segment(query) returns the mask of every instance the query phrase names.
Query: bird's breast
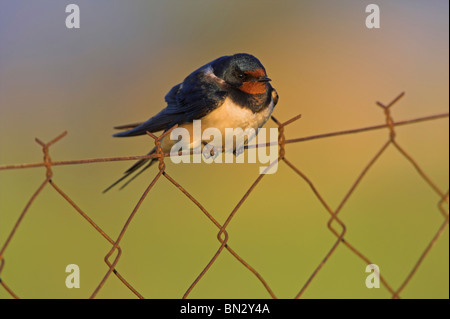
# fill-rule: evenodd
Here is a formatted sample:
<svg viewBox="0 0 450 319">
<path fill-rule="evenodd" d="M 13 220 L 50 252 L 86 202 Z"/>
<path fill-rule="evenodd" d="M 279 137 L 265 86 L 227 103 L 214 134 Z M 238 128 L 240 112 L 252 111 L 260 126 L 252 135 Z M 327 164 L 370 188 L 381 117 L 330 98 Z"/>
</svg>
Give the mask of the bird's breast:
<svg viewBox="0 0 450 319">
<path fill-rule="evenodd" d="M 236 104 L 230 98 L 226 98 L 223 104 L 204 117 L 202 120 L 202 127 L 213 127 L 219 129 L 224 134 L 226 128 L 241 128 L 244 130 L 248 128 L 258 129 L 264 125 L 272 113 L 274 105 L 273 100 L 267 107 L 256 113 L 252 112 L 249 108 L 242 107 Z"/>
<path fill-rule="evenodd" d="M 244 108 L 234 103 L 231 98 L 226 98 L 223 104 L 211 112 L 201 119 L 201 134 L 194 134 L 194 127 L 192 122 L 179 125 L 179 127 L 188 131 L 190 137 L 189 146 L 191 149 L 195 149 L 205 143 L 209 143 L 213 140 L 218 143 L 225 144 L 226 128 L 232 129 L 241 128 L 244 132 L 248 129 L 254 129 L 257 135 L 257 129 L 263 126 L 269 118 L 273 110 L 274 106 L 273 99 L 267 107 L 258 112 L 254 113 L 248 108 Z M 177 142 L 168 138 L 164 138 L 162 144 L 164 151 L 169 152 L 171 147 Z M 204 131 L 209 128 L 216 128 L 220 133 L 222 138 L 217 140 L 215 136 L 211 136 L 208 134 L 204 134 Z M 245 143 L 248 143 L 248 136 L 244 136 Z"/>
</svg>

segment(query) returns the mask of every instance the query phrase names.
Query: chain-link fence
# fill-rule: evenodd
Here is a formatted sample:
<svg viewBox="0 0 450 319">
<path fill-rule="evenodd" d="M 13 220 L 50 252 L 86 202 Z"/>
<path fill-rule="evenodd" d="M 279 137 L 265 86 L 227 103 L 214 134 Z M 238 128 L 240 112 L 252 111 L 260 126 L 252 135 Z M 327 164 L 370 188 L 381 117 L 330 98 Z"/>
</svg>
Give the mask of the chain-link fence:
<svg viewBox="0 0 450 319">
<path fill-rule="evenodd" d="M 45 179 L 28 201 L 2 246 L 0 250 L 0 284 L 13 298 L 20 298 L 14 291 L 14 283 L 1 276 L 5 263 L 8 247 L 35 200 L 48 185 L 52 188 L 73 207 L 76 212 L 99 233 L 102 238 L 110 243 L 111 248 L 104 258 L 107 268 L 105 275 L 100 279 L 96 288 L 89 297 L 95 298 L 108 279 L 113 274 L 140 299 L 145 297 L 126 280 L 126 274 L 119 273 L 117 267 L 122 254 L 120 244 L 125 235 L 131 222 L 140 209 L 141 205 L 156 183 L 163 178 L 167 179 L 174 187 L 173 192 L 180 191 L 194 203 L 198 208 L 218 229 L 217 238 L 219 245 L 215 253 L 184 293 L 183 298 L 187 298 L 191 292 L 215 263 L 219 256 L 226 250 L 246 268 L 257 277 L 266 291 L 273 298 L 277 297 L 263 276 L 229 245 L 229 236 L 226 229 L 242 205 L 265 175 L 261 174 L 256 178 L 229 215 L 223 224 L 219 223 L 209 211 L 187 190 L 174 179 L 166 169 L 164 160 L 171 154 L 165 154 L 161 151 L 160 142 L 163 137 L 170 133 L 173 128 L 159 136 L 148 133 L 154 140 L 157 150 L 156 154 L 141 156 L 115 157 L 78 160 L 53 161 L 50 156 L 50 147 L 66 135 L 66 131 L 47 144 L 36 138 L 36 142 L 42 147 L 44 158 L 42 162 L 37 163 L 6 165 L 0 166 L 0 170 L 11 170 L 35 167 L 45 167 Z M 415 159 L 396 141 L 396 127 L 403 125 L 412 125 L 419 122 L 436 120 L 448 118 L 448 113 L 431 115 L 423 117 L 395 122 L 390 114 L 394 104 L 404 96 L 403 92 L 387 105 L 377 102 L 385 116 L 385 124 L 298 138 L 286 138 L 284 128 L 299 119 L 299 115 L 285 122 L 272 118 L 278 127 L 278 162 L 283 162 L 292 172 L 309 185 L 311 191 L 329 215 L 328 228 L 336 238 L 333 244 L 307 280 L 299 289 L 297 294 L 291 297 L 300 298 L 308 288 L 312 281 L 319 276 L 321 270 L 330 259 L 339 246 L 344 246 L 366 263 L 372 264 L 371 260 L 345 238 L 347 228 L 344 222 L 339 218 L 339 214 L 374 163 L 384 154 L 387 148 L 394 147 L 414 168 L 423 181 L 436 195 L 436 208 L 430 207 L 430 210 L 436 210 L 436 214 L 442 214 L 442 223 L 428 243 L 426 248 L 409 271 L 405 272 L 403 281 L 398 287 L 394 287 L 380 274 L 379 279 L 383 287 L 390 293 L 393 298 L 399 298 L 421 265 L 448 225 L 448 204 L 449 192 L 441 190 L 436 184 L 424 171 Z M 115 239 L 110 236 L 81 209 L 72 198 L 63 191 L 55 182 L 52 170 L 53 166 L 143 159 L 144 158 L 158 158 L 159 163 L 158 172 L 139 199 L 119 234 Z M 327 202 L 307 175 L 290 161 L 284 145 L 349 134 L 357 134 L 368 131 L 386 129 L 388 133 L 387 140 L 360 172 L 356 179 L 335 209 Z M 269 142 L 264 145 L 269 147 L 274 142 Z"/>
</svg>

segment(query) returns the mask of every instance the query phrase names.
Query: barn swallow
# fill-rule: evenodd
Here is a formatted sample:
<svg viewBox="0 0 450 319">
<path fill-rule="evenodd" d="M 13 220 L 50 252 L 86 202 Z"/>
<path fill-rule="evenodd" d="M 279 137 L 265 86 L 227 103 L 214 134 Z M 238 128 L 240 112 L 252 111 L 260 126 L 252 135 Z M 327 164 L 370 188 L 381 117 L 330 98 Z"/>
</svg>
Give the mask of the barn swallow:
<svg viewBox="0 0 450 319">
<path fill-rule="evenodd" d="M 190 131 L 192 136 L 193 120 L 201 120 L 202 133 L 205 128 L 218 128 L 223 136 L 226 128 L 252 128 L 256 130 L 264 125 L 269 118 L 278 100 L 278 94 L 269 82 L 265 68 L 257 58 L 249 54 L 242 53 L 233 55 L 220 57 L 199 68 L 186 77 L 183 82 L 174 86 L 165 97 L 166 107 L 147 121 L 142 123 L 117 126 L 116 129 L 129 129 L 113 135 L 115 137 L 126 137 L 144 135 L 147 131 L 151 133 L 170 130 L 175 124 Z M 141 159 L 124 172 L 124 176 L 103 191 L 105 192 L 141 168 L 123 187 L 159 159 Z M 166 136 L 161 142 L 161 150 L 167 154 L 176 141 L 172 140 Z M 192 141 L 191 148 L 201 143 L 204 145 L 206 141 Z M 155 147 L 148 154 L 156 153 Z"/>
</svg>

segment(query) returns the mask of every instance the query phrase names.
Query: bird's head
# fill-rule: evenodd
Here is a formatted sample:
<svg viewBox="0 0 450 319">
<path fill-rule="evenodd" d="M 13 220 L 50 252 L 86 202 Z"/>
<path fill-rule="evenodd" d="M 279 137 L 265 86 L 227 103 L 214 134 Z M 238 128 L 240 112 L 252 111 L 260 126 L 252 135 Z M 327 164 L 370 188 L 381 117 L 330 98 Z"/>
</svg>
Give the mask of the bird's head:
<svg viewBox="0 0 450 319">
<path fill-rule="evenodd" d="M 224 80 L 228 84 L 248 94 L 261 94 L 266 92 L 267 84 L 271 79 L 267 77 L 266 71 L 264 67 L 258 59 L 252 55 L 243 53 L 242 53 L 220 58 L 214 61 L 212 65 L 215 75 Z"/>
</svg>

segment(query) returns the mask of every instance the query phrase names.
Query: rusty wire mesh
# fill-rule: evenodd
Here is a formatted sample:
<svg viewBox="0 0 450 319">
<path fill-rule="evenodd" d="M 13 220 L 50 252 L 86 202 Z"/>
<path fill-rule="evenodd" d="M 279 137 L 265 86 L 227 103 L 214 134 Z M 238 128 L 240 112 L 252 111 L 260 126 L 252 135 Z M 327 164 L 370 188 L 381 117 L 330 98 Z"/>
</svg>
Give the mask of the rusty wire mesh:
<svg viewBox="0 0 450 319">
<path fill-rule="evenodd" d="M 160 144 L 161 139 L 172 131 L 175 127 L 159 136 L 147 133 L 154 141 L 157 151 L 154 155 L 99 158 L 80 160 L 51 161 L 49 148 L 65 136 L 66 131 L 46 144 L 36 137 L 36 141 L 42 148 L 44 157 L 42 162 L 36 163 L 6 165 L 0 166 L 0 170 L 8 170 L 35 167 L 45 167 L 45 179 L 28 201 L 0 250 L 0 284 L 14 299 L 19 297 L 1 275 L 3 269 L 5 265 L 5 254 L 9 245 L 34 201 L 48 184 L 59 194 L 106 240 L 111 244 L 111 248 L 104 258 L 108 269 L 89 298 L 95 298 L 112 273 L 129 289 L 139 298 L 145 298 L 125 278 L 116 268 L 122 254 L 120 244 L 131 222 L 148 194 L 161 177 L 165 178 L 194 203 L 203 213 L 218 229 L 217 238 L 220 244 L 216 252 L 185 292 L 182 298 L 187 298 L 191 292 L 212 266 L 225 249 L 246 268 L 255 275 L 270 296 L 276 298 L 275 294 L 263 276 L 232 249 L 228 243 L 229 237 L 226 229 L 242 205 L 265 175 L 261 173 L 245 193 L 229 215 L 225 222 L 221 224 L 203 207 L 201 203 L 167 173 L 164 159 L 170 154 L 165 154 L 161 151 Z M 278 127 L 278 144 L 279 148 L 278 161 L 284 162 L 297 175 L 308 184 L 312 192 L 330 215 L 327 226 L 336 238 L 335 242 L 300 289 L 294 297 L 300 298 L 313 280 L 317 277 L 320 271 L 336 250 L 339 245 L 343 245 L 367 264 L 372 264 L 371 260 L 364 254 L 353 246 L 345 237 L 347 227 L 338 215 L 363 178 L 389 146 L 393 146 L 414 168 L 423 181 L 432 189 L 437 196 L 437 210 L 442 216 L 443 220 L 441 225 L 411 269 L 405 276 L 399 287 L 392 287 L 380 273 L 380 282 L 393 298 L 400 298 L 400 294 L 407 286 L 432 248 L 437 242 L 448 225 L 449 220 L 448 209 L 449 191 L 443 191 L 431 179 L 414 159 L 405 150 L 396 140 L 395 126 L 414 124 L 420 122 L 448 118 L 448 113 L 437 114 L 413 119 L 394 122 L 391 114 L 391 110 L 395 103 L 403 97 L 403 92 L 387 105 L 380 102 L 375 103 L 383 110 L 385 117 L 385 124 L 298 138 L 286 139 L 284 132 L 286 126 L 299 119 L 299 115 L 285 122 L 281 122 L 274 117 L 272 119 Z M 115 240 L 107 234 L 53 181 L 52 166 L 142 159 L 143 158 L 158 158 L 159 163 L 158 172 L 141 196 Z M 389 133 L 387 140 L 371 159 L 359 174 L 340 202 L 337 208 L 333 209 L 319 192 L 312 181 L 286 157 L 285 145 L 291 143 L 297 143 L 309 140 L 331 137 L 348 134 L 354 134 L 377 129 L 387 129 Z M 273 143 L 269 142 L 264 146 L 268 146 Z"/>
</svg>

